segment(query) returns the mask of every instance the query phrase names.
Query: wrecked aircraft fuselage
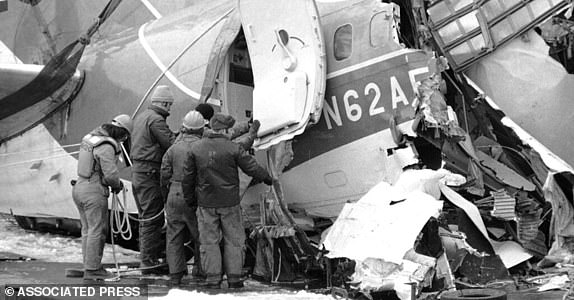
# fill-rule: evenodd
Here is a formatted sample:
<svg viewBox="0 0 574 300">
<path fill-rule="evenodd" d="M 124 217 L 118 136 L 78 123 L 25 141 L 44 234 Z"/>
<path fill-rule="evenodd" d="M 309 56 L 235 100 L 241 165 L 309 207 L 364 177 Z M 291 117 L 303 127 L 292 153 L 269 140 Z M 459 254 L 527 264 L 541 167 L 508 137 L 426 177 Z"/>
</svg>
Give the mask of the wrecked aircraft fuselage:
<svg viewBox="0 0 574 300">
<path fill-rule="evenodd" d="M 58 164 L 53 161 L 35 162 L 48 154 L 21 160 L 27 164 L 17 176 L 2 177 L 15 213 L 27 217 L 31 205 L 22 205 L 16 193 L 32 183 L 69 194 L 68 174 L 75 174 L 75 158 L 60 145 L 72 145 L 104 116 L 113 116 L 119 108 L 112 99 L 122 94 L 121 109 L 133 108 L 146 98 L 140 87 L 152 81 L 158 65 L 140 66 L 137 76 L 122 64 L 108 63 L 136 52 L 139 61 L 173 61 L 170 73 L 162 63 L 169 85 L 176 79 L 178 98 L 195 100 L 177 101 L 170 125 L 177 129 L 182 116 L 201 99 L 245 122 L 252 116 L 273 120 L 258 141 L 266 150 L 255 153 L 281 181 L 268 192 L 261 184 L 250 187 L 244 195 L 245 226 L 250 232 L 248 265 L 255 276 L 274 283 L 310 283 L 313 278 L 330 288 L 343 288 L 362 294 L 393 290 L 404 299 L 418 293 L 482 286 L 532 272 L 536 263 L 541 267 L 557 262 L 571 264 L 573 169 L 538 142 L 545 138 L 523 131 L 528 119 L 513 124 L 513 101 L 509 107 L 499 106 L 500 85 L 484 86 L 484 77 L 474 77 L 470 68 L 500 53 L 522 36 L 546 18 L 566 7 L 566 1 L 458 1 L 396 1 L 389 3 L 356 0 L 351 3 L 317 1 L 318 15 L 310 14 L 313 50 L 292 29 L 262 35 L 241 22 L 231 1 L 214 1 L 214 9 L 201 14 L 191 10 L 192 19 L 164 18 L 144 25 L 103 52 L 91 48 L 83 64 L 87 71 L 85 83 L 77 99 L 36 128 L 0 146 L 8 153 L 10 147 L 33 148 L 41 136 L 49 136 L 50 147 L 64 153 Z M 52 193 L 34 209 L 56 215 L 69 199 Z M 172 40 L 164 40 L 166 33 L 180 44 L 185 61 L 174 59 Z M 276 106 L 264 101 L 269 93 L 282 90 Z M 272 64 L 287 76 L 262 76 Z M 295 99 L 306 105 L 301 108 L 279 106 Z M 98 112 L 86 119 L 76 112 L 88 108 Z M 261 38 L 274 47 L 252 48 Z M 309 77 L 305 73 L 320 70 L 325 77 Z M 317 88 L 309 93 L 296 93 L 308 85 Z M 317 60 L 292 57 L 305 52 Z M 525 23 L 519 22 L 522 11 L 529 13 Z M 103 70 L 102 81 L 91 81 Z M 59 217 L 74 219 L 73 211 Z M 502 37 L 498 26 L 508 29 Z M 32 174 L 26 183 L 22 174 Z M 215 28 L 201 32 L 201 26 Z M 68 128 L 68 121 L 79 126 Z M 279 82 L 265 81 L 280 78 Z"/>
</svg>

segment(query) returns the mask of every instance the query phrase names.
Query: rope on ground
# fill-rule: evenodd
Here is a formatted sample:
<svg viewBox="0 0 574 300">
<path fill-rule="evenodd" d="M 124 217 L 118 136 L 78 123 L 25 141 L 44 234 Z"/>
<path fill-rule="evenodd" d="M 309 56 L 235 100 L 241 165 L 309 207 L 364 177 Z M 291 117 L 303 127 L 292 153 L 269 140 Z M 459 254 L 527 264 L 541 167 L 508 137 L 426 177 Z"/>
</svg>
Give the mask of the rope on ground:
<svg viewBox="0 0 574 300">
<path fill-rule="evenodd" d="M 111 239 L 112 249 L 112 254 L 115 266 L 116 276 L 105 280 L 106 281 L 119 281 L 121 277 L 120 270 L 115 250 L 116 249 L 114 235 L 119 233 L 124 240 L 128 240 L 132 238 L 132 234 L 131 225 L 128 219 L 141 220 L 136 218 L 132 218 L 127 211 L 125 203 L 126 195 L 125 189 L 123 192 L 124 205 L 120 200 L 118 194 L 112 193 L 112 212 L 110 215 Z M 135 268 L 125 271 L 149 270 L 165 266 L 165 263 L 160 265 L 145 267 Z M 163 210 L 155 216 L 146 220 L 151 220 L 163 213 Z M 123 217 L 121 214 L 123 211 Z"/>
<path fill-rule="evenodd" d="M 112 212 L 110 215 L 111 239 L 112 249 L 112 254 L 114 262 L 116 269 L 116 276 L 106 280 L 109 281 L 119 281 L 121 276 L 120 274 L 118 261 L 117 260 L 115 250 L 115 243 L 114 236 L 117 232 L 121 234 L 122 238 L 127 239 L 131 239 L 132 236 L 130 223 L 128 221 L 126 230 L 122 229 L 124 225 L 124 220 L 128 220 L 125 217 L 128 212 L 124 212 L 124 218 L 120 220 L 118 204 L 120 202 L 117 194 L 113 193 L 112 200 Z M 117 229 L 114 229 L 114 222 L 118 226 Z M 123 234 L 129 233 L 129 238 L 128 237 Z M 124 202 L 125 200 L 125 190 L 124 193 Z"/>
</svg>

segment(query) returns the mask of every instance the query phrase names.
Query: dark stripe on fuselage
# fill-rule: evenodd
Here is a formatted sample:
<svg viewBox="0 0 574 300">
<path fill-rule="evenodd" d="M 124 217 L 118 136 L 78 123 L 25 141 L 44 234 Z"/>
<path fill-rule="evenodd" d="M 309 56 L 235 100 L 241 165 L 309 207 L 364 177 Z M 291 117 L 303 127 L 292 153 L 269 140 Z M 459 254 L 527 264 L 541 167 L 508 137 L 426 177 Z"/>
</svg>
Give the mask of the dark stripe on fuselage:
<svg viewBox="0 0 574 300">
<path fill-rule="evenodd" d="M 389 120 L 394 114 L 397 118 L 397 124 L 410 120 L 414 117 L 414 109 L 411 104 L 415 96 L 408 71 L 415 70 L 419 71 L 427 66 L 428 59 L 423 52 L 413 52 L 399 55 L 337 76 L 327 80 L 326 91 L 326 97 L 321 118 L 318 123 L 308 129 L 301 135 L 295 137 L 293 141 L 294 159 L 288 168 L 292 168 L 309 160 L 344 145 L 389 128 Z M 428 76 L 428 72 L 414 76 L 416 81 Z M 380 95 L 377 101 L 377 94 Z M 395 104 L 393 109 L 393 100 Z"/>
</svg>

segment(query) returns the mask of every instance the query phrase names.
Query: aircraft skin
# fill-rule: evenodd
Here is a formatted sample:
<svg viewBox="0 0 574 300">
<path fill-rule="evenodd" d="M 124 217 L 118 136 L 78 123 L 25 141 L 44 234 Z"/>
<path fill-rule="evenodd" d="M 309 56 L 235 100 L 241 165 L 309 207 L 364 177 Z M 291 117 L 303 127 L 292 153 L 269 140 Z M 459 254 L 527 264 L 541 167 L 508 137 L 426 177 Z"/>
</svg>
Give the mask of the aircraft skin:
<svg viewBox="0 0 574 300">
<path fill-rule="evenodd" d="M 125 31 L 118 35 L 94 40 L 86 50 L 78 69 L 85 73 L 84 85 L 70 105 L 56 112 L 40 124 L 20 135 L 0 144 L 0 177 L 1 211 L 23 216 L 78 219 L 77 211 L 72 201 L 70 181 L 76 178 L 77 153 L 82 136 L 94 128 L 121 113 L 133 114 L 146 108 L 149 102 L 141 100 L 154 84 L 169 84 L 176 97 L 168 122 L 173 131 L 179 130 L 183 116 L 198 103 L 212 44 L 227 17 L 235 10 L 236 1 L 216 0 L 193 6 Z M 294 159 L 280 179 L 289 206 L 305 210 L 309 215 L 334 218 L 345 203 L 357 200 L 373 186 L 382 180 L 392 182 L 402 169 L 388 154 L 387 149 L 396 147 L 389 130 L 389 119 L 395 115 L 403 131 L 410 131 L 410 122 L 414 116 L 413 105 L 415 82 L 428 74 L 426 53 L 419 50 L 404 49 L 397 43 L 374 47 L 369 42 L 369 15 L 383 4 L 377 1 L 364 1 L 318 3 L 326 49 L 327 61 L 325 98 L 320 120 L 293 139 Z M 349 58 L 338 61 L 333 57 L 333 36 L 336 29 L 343 24 L 352 24 L 354 49 Z M 242 203 L 245 207 L 259 202 L 260 196 L 267 188 L 261 184 L 248 190 Z M 129 169 L 123 169 L 122 178 L 129 191 L 119 196 L 126 199 L 131 213 L 136 211 L 131 189 Z M 162 76 L 168 65 L 170 70 Z M 261 150 L 256 157 L 261 158 Z"/>
</svg>

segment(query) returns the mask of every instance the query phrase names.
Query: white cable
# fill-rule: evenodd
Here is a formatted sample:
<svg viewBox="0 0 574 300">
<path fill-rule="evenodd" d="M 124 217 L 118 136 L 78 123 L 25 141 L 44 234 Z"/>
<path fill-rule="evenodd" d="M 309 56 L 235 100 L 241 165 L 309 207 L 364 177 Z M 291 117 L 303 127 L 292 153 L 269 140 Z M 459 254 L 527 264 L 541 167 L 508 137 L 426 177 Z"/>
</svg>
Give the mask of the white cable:
<svg viewBox="0 0 574 300">
<path fill-rule="evenodd" d="M 132 234 L 131 225 L 129 221 L 129 215 L 127 211 L 125 203 L 126 199 L 125 190 L 123 192 L 124 205 L 122 205 L 117 194 L 113 193 L 112 200 L 112 213 L 113 217 L 110 225 L 113 234 L 119 234 L 125 240 L 129 240 L 132 238 Z M 123 217 L 121 214 L 123 211 Z"/>
</svg>

